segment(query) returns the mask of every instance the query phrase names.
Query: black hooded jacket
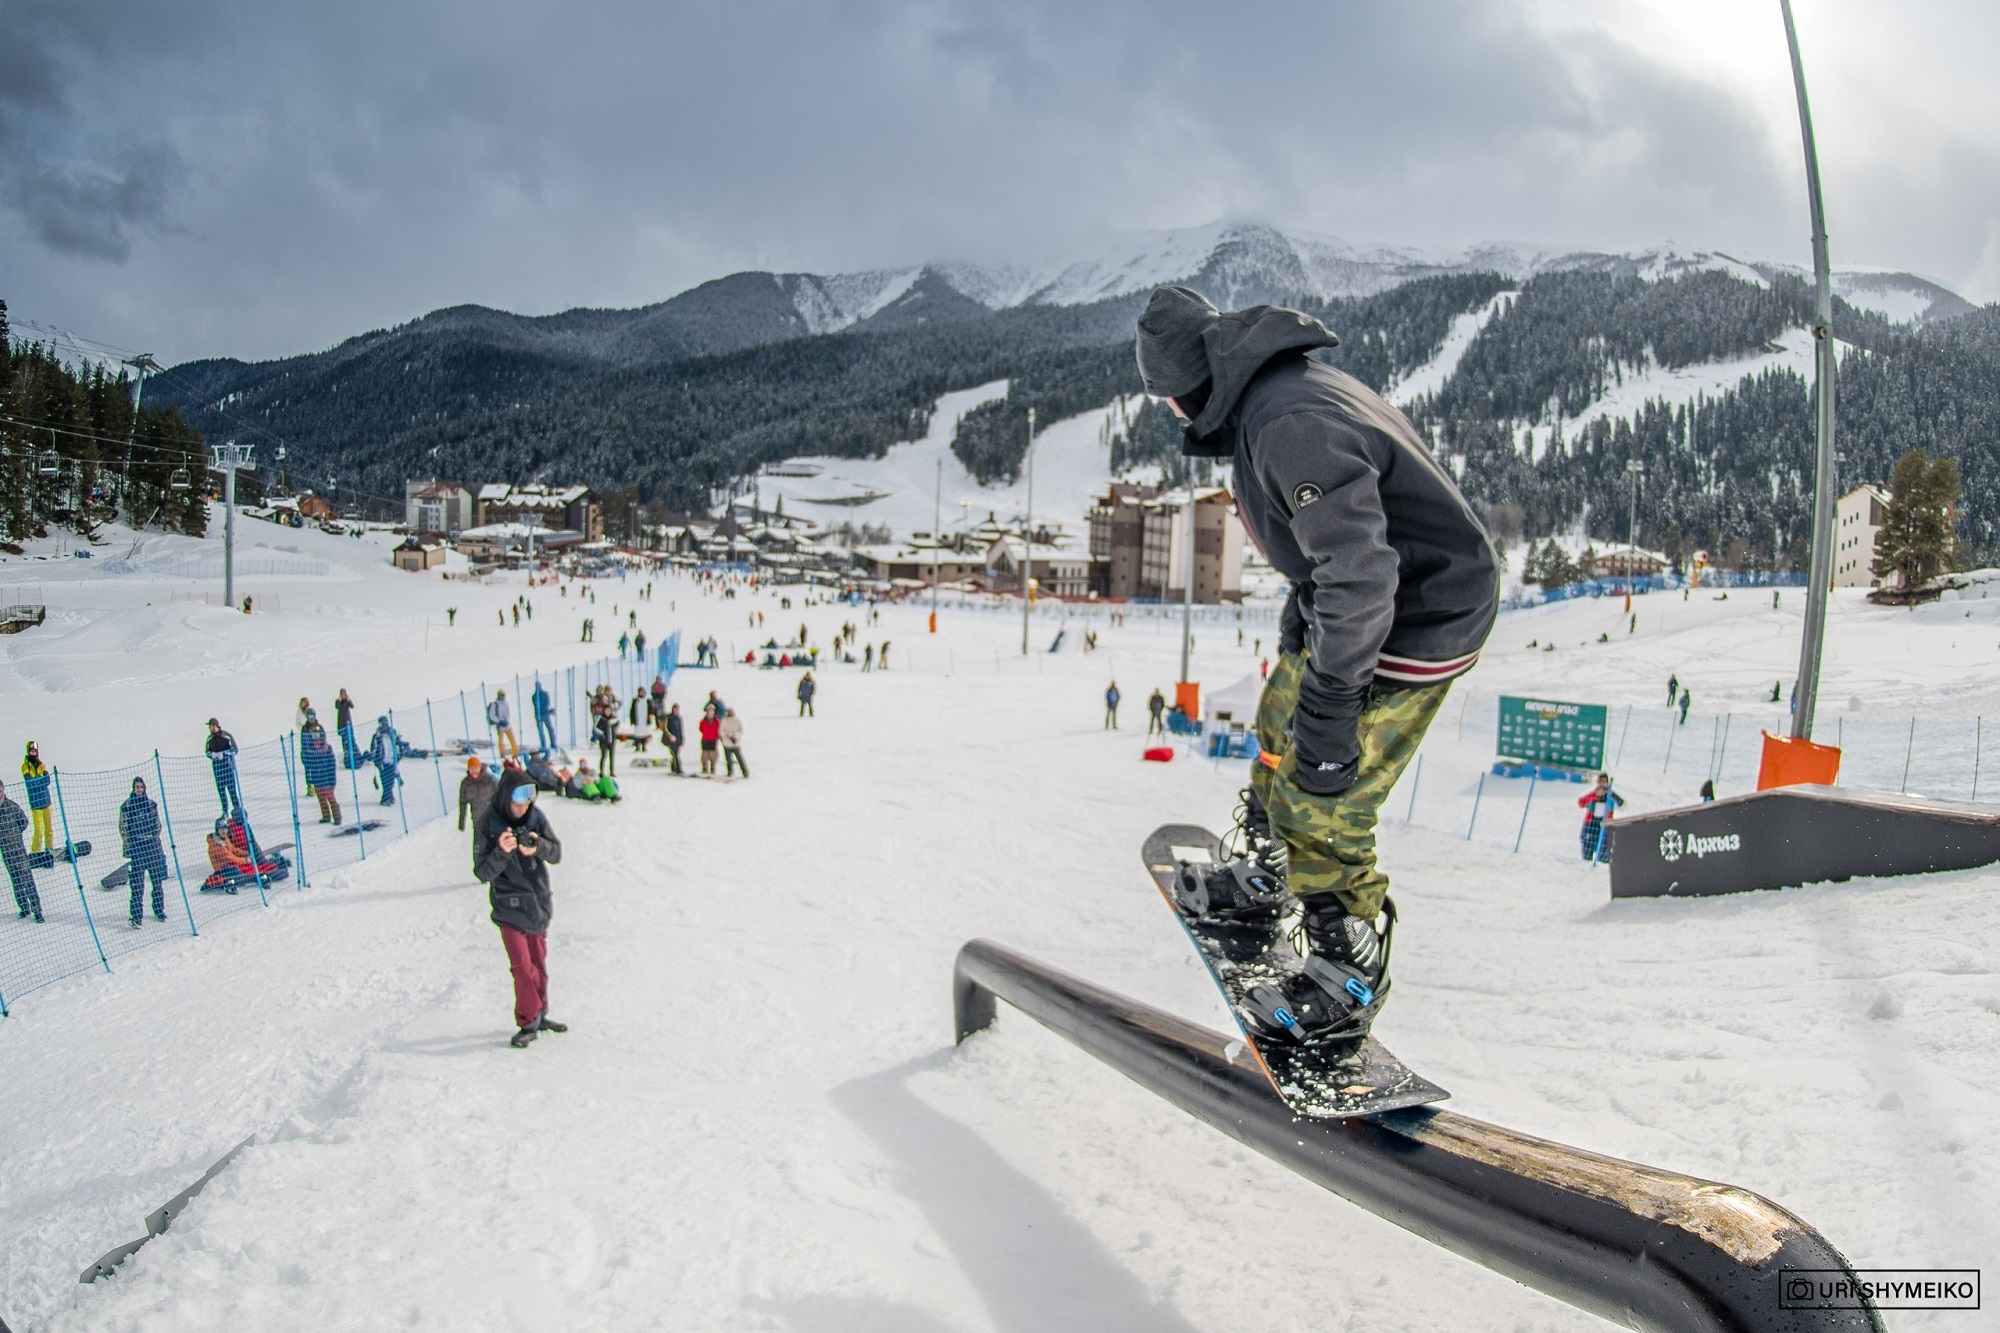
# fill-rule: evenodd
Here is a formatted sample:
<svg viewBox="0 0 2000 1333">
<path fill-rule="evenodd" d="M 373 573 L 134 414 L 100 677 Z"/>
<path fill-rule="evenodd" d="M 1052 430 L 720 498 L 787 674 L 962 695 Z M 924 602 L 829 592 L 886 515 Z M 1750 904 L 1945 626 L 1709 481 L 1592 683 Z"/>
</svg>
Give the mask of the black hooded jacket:
<svg viewBox="0 0 2000 1333">
<path fill-rule="evenodd" d="M 1187 431 L 1189 453 L 1233 457 L 1235 497 L 1245 526 L 1273 566 L 1293 582 L 1295 599 L 1310 631 L 1310 670 L 1301 695 L 1318 712 L 1354 717 L 1374 679 L 1402 685 L 1448 680 L 1472 666 L 1494 622 L 1498 601 L 1498 563 L 1488 537 L 1459 490 L 1403 414 L 1356 379 L 1305 354 L 1337 341 L 1317 320 L 1288 308 L 1261 306 L 1222 315 L 1203 335 L 1212 374 L 1209 398 Z"/>
<path fill-rule="evenodd" d="M 560 861 L 562 848 L 539 804 L 531 804 L 519 818 L 513 816 L 507 788 L 501 788 L 479 818 L 474 859 L 475 877 L 488 884 L 492 922 L 534 935 L 545 934 L 552 917 L 552 895 L 547 867 Z M 532 857 L 499 849 L 499 834 L 511 828 L 518 839 L 523 832 L 533 832 L 538 840 L 537 853 Z"/>
</svg>

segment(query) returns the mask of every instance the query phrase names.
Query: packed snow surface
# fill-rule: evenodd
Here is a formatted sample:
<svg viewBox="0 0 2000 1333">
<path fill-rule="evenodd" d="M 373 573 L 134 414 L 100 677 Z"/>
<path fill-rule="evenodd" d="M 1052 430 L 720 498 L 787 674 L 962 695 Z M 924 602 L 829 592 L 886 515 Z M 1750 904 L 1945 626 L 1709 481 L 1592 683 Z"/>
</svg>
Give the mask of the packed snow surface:
<svg viewBox="0 0 2000 1333">
<path fill-rule="evenodd" d="M 1602 1325 L 1372 1217 L 1195 1122 L 1003 1005 L 995 1029 L 953 1048 L 948 980 L 956 947 L 983 935 L 1219 1029 L 1228 1018 L 1136 859 L 1143 834 L 1169 819 L 1226 825 L 1242 764 L 1140 762 L 1145 696 L 1177 671 L 1176 622 L 1087 611 L 1042 609 L 1023 657 L 1019 613 L 944 604 L 934 638 L 919 605 L 884 608 L 863 639 L 892 642 L 889 671 L 826 665 L 815 719 L 796 716 L 794 673 L 734 667 L 676 677 L 684 706 L 716 690 L 745 717 L 750 780 L 725 785 L 626 768 L 623 805 L 551 804 L 564 846 L 550 946 L 553 1010 L 572 1030 L 512 1051 L 507 969 L 461 834 L 442 820 L 255 910 L 21 998 L 0 1028 L 0 1318 L 33 1331 L 175 1329 L 1175 1330 L 1268 1328 L 1588 1330 Z M 1678 744 L 1663 766 L 1626 754 L 1618 775 L 1639 809 L 1689 799 L 1721 726 L 1778 725 L 1766 678 L 1790 677 L 1799 607 L 1748 591 L 1639 598 L 1635 631 L 1615 598 L 1508 613 L 1387 808 L 1381 847 L 1401 907 L 1396 994 L 1379 1034 L 1453 1094 L 1452 1109 L 1541 1136 L 1759 1190 L 1817 1225 L 1860 1266 L 1979 1267 L 1997 1252 L 2000 1143 L 2000 870 L 1856 882 L 1725 899 L 1609 902 L 1605 874 L 1576 860 L 1574 793 L 1489 779 L 1469 837 L 1467 815 L 1491 750 L 1490 697 L 1505 689 L 1608 703 Z M 0 642 L 0 693 L 11 746 L 33 734 L 62 759 L 192 747 L 200 719 L 226 703 L 239 738 L 277 734 L 299 694 L 400 697 L 510 673 L 568 648 L 585 607 L 538 588 L 533 630 L 490 623 L 520 586 L 476 587 L 390 571 L 379 545 L 283 533 L 335 575 L 271 583 L 283 609 L 253 617 L 164 600 L 170 585 L 77 562 L 0 561 L 0 581 L 41 586 L 50 625 Z M 1996 703 L 2000 598 L 1890 611 L 1841 596 L 1829 625 L 1828 718 L 1922 714 L 1960 727 Z M 741 646 L 806 625 L 819 644 L 864 609 L 778 603 L 795 588 L 717 599 L 664 575 L 640 623 Z M 79 1287 L 75 1274 L 250 1134 L 255 1142 L 112 1281 Z M 1198 620 L 1193 674 L 1216 689 L 1255 671 L 1269 621 Z M 1667 674 L 1691 684 L 1700 712 L 1664 731 Z M 1894 1328 L 1974 1328 L 1962 1315 L 1903 1315 Z M 1123 729 L 1105 730 L 1101 694 L 1117 679 Z M 595 583 L 603 623 L 633 584 Z M 1088 615 L 1102 651 L 1076 651 Z"/>
</svg>

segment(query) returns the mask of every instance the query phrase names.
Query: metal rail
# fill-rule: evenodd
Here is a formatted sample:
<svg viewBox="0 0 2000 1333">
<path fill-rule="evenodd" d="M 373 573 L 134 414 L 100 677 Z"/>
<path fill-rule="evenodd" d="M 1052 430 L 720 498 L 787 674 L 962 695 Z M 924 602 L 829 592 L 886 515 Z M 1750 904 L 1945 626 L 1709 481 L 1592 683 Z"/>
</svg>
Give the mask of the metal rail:
<svg viewBox="0 0 2000 1333">
<path fill-rule="evenodd" d="M 1472 1261 L 1576 1307 L 1631 1328 L 1669 1333 L 1883 1329 L 1873 1309 L 1803 1308 L 1787 1303 L 1786 1273 L 1854 1274 L 1849 1264 L 1818 1232 L 1786 1210 L 1748 1191 L 1598 1155 L 1429 1108 L 1338 1121 L 1298 1119 L 1285 1107 L 1242 1043 L 1087 982 L 990 941 L 974 940 L 960 950 L 955 967 L 954 1002 L 958 1041 L 993 1024 L 1000 998 L 1192 1115 L 1351 1202 Z"/>
</svg>

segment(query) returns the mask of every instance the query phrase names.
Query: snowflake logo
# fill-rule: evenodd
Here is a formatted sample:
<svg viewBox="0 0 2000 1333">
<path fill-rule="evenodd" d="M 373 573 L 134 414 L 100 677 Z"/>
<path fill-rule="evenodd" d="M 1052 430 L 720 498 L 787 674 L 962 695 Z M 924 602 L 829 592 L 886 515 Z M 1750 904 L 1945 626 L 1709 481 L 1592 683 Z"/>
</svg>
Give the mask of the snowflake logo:
<svg viewBox="0 0 2000 1333">
<path fill-rule="evenodd" d="M 1681 833 L 1676 830 L 1668 829 L 1661 834 L 1659 841 L 1659 848 L 1662 859 L 1670 863 L 1679 860 L 1683 850 L 1683 839 Z"/>
</svg>

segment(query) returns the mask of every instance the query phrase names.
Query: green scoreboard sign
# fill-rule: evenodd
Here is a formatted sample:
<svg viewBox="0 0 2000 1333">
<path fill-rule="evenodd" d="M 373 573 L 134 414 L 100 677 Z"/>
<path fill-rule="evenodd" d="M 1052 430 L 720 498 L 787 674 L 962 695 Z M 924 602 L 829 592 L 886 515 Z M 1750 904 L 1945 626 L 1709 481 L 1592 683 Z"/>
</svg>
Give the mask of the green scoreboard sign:
<svg viewBox="0 0 2000 1333">
<path fill-rule="evenodd" d="M 1599 769 L 1603 764 L 1607 711 L 1604 706 L 1505 696 L 1500 697 L 1497 752 L 1501 756 L 1574 768 Z"/>
</svg>

